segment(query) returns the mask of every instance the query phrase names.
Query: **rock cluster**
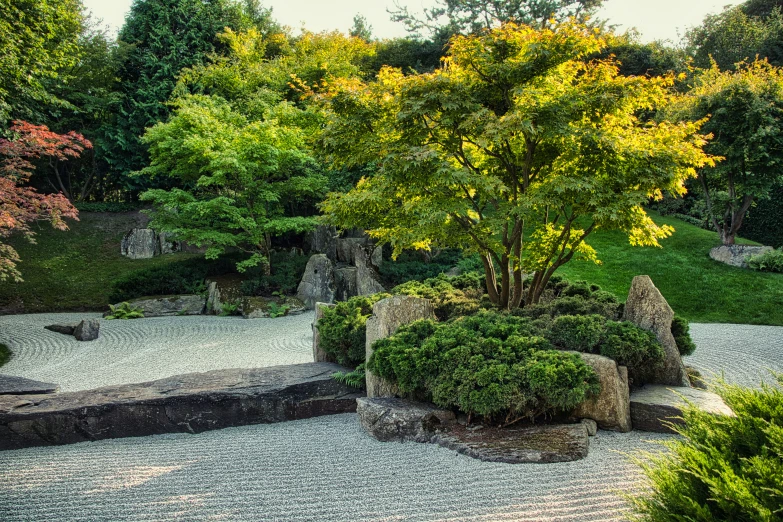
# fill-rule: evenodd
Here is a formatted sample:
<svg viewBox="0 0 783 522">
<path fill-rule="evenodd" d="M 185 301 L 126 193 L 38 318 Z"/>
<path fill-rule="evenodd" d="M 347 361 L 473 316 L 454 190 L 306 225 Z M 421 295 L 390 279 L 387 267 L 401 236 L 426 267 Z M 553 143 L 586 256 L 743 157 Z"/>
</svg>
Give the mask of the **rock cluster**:
<svg viewBox="0 0 783 522">
<path fill-rule="evenodd" d="M 54 324 L 43 327 L 48 330 L 66 335 L 72 335 L 79 341 L 91 341 L 97 339 L 99 336 L 100 324 L 97 319 L 86 319 L 77 323 L 65 324 Z"/>
</svg>

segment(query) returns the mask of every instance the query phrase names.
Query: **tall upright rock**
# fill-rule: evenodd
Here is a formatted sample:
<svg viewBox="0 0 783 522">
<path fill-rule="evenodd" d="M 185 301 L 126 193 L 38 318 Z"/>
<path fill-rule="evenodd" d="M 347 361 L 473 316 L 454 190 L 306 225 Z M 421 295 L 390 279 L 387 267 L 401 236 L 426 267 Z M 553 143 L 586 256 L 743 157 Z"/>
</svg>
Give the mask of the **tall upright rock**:
<svg viewBox="0 0 783 522">
<path fill-rule="evenodd" d="M 624 319 L 631 322 L 644 329 L 653 332 L 664 349 L 665 357 L 663 364 L 654 374 L 651 384 L 660 384 L 689 387 L 690 383 L 671 329 L 674 312 L 648 275 L 640 275 L 633 279 L 624 311 Z"/>
<path fill-rule="evenodd" d="M 325 303 L 330 303 L 334 302 L 335 296 L 335 280 L 333 264 L 325 254 L 316 254 L 311 257 L 306 266 L 304 274 L 297 290 L 297 298 L 301 300 L 309 310 L 314 310 L 316 302 Z"/>
<path fill-rule="evenodd" d="M 426 299 L 403 295 L 398 295 L 378 301 L 373 307 L 373 315 L 366 321 L 366 361 L 368 361 L 373 353 L 372 345 L 376 341 L 391 336 L 403 325 L 422 319 L 435 319 L 434 308 L 430 300 Z M 398 392 L 396 386 L 375 375 L 368 369 L 366 373 L 367 397 L 394 397 Z"/>
</svg>

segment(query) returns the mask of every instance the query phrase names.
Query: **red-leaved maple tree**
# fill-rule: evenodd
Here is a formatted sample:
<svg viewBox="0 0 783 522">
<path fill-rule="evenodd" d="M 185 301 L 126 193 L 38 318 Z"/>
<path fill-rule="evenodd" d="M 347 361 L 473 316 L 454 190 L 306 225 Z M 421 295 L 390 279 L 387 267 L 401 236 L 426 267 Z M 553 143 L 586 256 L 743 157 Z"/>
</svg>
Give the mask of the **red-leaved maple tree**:
<svg viewBox="0 0 783 522">
<path fill-rule="evenodd" d="M 77 158 L 86 149 L 92 148 L 91 142 L 78 133 L 72 131 L 62 135 L 52 132 L 45 126 L 34 125 L 23 121 L 15 121 L 10 130 L 14 138 L 10 140 L 0 138 L 0 280 L 12 279 L 18 282 L 22 281 L 21 274 L 15 265 L 21 260 L 15 249 L 2 241 L 14 233 L 18 233 L 34 243 L 34 233 L 31 228 L 31 224 L 38 221 L 49 221 L 54 228 L 61 230 L 68 229 L 65 218 L 78 219 L 78 211 L 63 194 L 41 194 L 27 184 L 35 168 L 34 161 L 46 158 L 55 161 L 66 161 Z"/>
</svg>

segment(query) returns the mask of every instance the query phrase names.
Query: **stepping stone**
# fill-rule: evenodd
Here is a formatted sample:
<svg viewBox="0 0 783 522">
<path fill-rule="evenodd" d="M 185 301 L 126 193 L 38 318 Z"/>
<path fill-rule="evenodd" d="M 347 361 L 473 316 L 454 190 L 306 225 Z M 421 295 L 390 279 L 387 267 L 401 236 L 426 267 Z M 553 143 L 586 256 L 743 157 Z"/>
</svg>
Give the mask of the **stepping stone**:
<svg viewBox="0 0 783 522">
<path fill-rule="evenodd" d="M 363 395 L 330 377 L 334 372 L 347 370 L 339 365 L 328 363 L 310 363 L 266 368 L 221 370 L 181 375 L 151 382 L 107 387 L 91 390 L 43 396 L 0 395 L 0 450 L 37 446 L 66 444 L 104 439 L 181 432 L 197 433 L 209 430 L 253 424 L 280 422 L 356 411 L 356 399 Z"/>
<path fill-rule="evenodd" d="M 676 433 L 668 424 L 683 425 L 681 418 L 685 406 L 689 402 L 703 411 L 716 415 L 735 416 L 734 412 L 728 407 L 720 396 L 714 393 L 695 388 L 675 387 L 660 385 L 648 385 L 631 393 L 630 398 L 632 424 L 635 430 L 664 433 Z"/>
<path fill-rule="evenodd" d="M 16 395 L 39 394 L 47 394 L 56 392 L 59 388 L 57 384 L 42 382 L 20 377 L 4 375 L 0 375 L 0 395 Z"/>
</svg>

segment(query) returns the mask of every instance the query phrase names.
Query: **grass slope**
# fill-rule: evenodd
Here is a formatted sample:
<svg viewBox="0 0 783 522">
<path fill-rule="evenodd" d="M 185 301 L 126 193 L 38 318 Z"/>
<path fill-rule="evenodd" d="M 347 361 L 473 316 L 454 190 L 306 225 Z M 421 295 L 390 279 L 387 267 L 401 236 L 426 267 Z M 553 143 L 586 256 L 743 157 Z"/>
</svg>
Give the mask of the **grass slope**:
<svg viewBox="0 0 783 522">
<path fill-rule="evenodd" d="M 36 232 L 36 245 L 14 237 L 11 243 L 18 251 L 22 260 L 19 265 L 24 283 L 0 282 L 0 313 L 29 313 L 75 311 L 104 311 L 109 303 L 108 298 L 112 281 L 127 272 L 198 256 L 180 253 L 146 260 L 132 260 L 120 255 L 120 243 L 123 235 L 132 228 L 144 225 L 144 217 L 136 212 L 115 214 L 81 212 L 79 222 L 69 222 L 70 231 L 58 231 L 44 224 Z"/>
<path fill-rule="evenodd" d="M 748 324 L 783 325 L 783 274 L 764 273 L 729 266 L 712 260 L 709 256 L 709 249 L 720 244 L 717 233 L 699 228 L 674 218 L 662 216 L 651 212 L 651 216 L 656 223 L 673 225 L 677 231 L 671 237 L 661 241 L 662 248 L 630 247 L 627 236 L 618 232 L 596 232 L 587 240 L 598 252 L 603 265 L 574 261 L 562 267 L 557 272 L 571 280 L 583 279 L 599 285 L 625 300 L 633 277 L 640 274 L 648 274 L 676 312 L 691 321 Z M 738 241 L 749 244 L 756 244 L 749 241 Z"/>
</svg>

